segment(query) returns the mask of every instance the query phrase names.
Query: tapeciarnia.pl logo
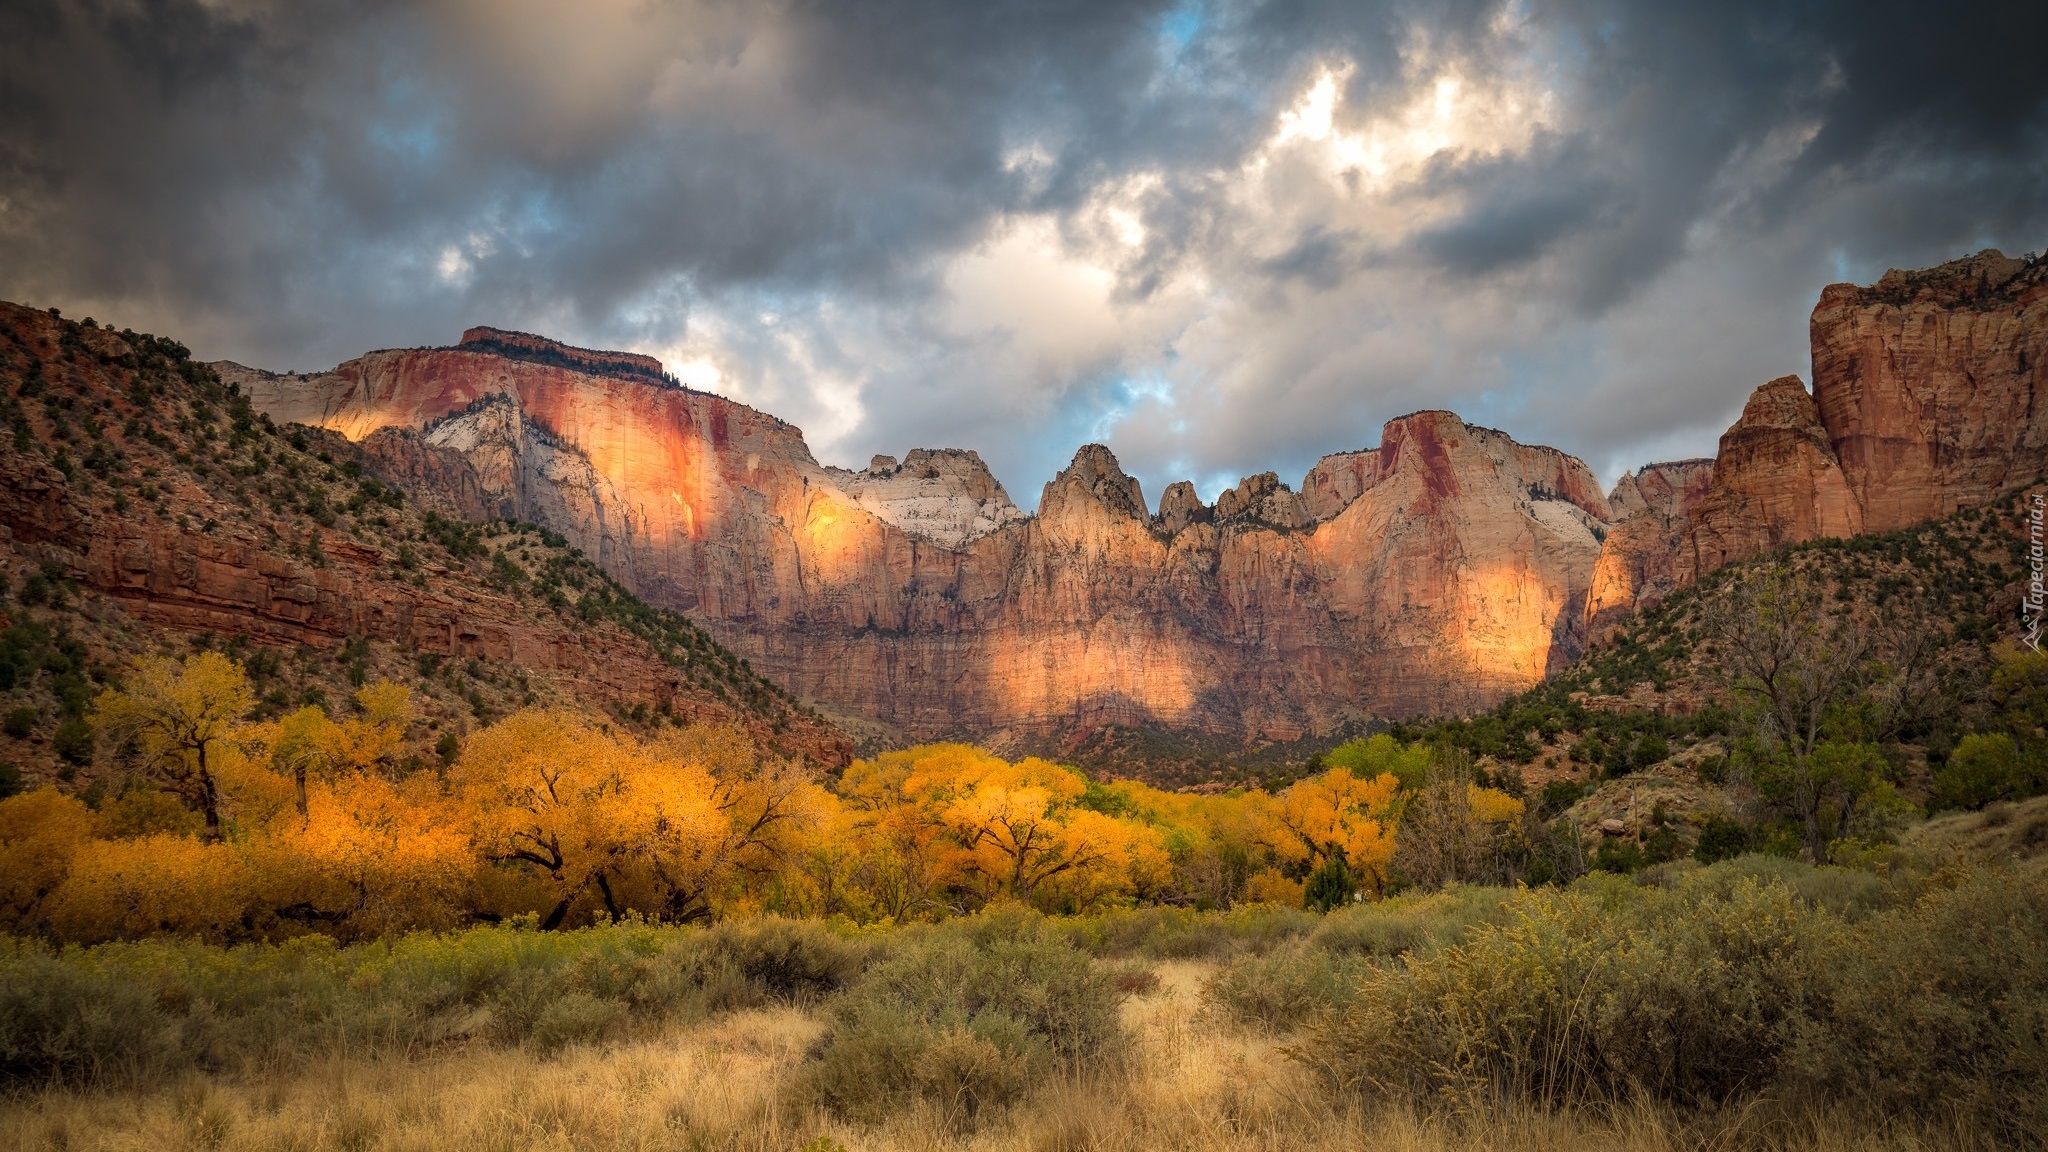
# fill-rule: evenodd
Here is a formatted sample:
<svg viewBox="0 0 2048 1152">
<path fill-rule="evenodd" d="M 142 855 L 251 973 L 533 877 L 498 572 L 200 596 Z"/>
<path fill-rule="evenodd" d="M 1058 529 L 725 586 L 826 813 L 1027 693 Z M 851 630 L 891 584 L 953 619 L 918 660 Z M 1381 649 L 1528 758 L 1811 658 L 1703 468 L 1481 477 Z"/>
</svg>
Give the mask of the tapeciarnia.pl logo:
<svg viewBox="0 0 2048 1152">
<path fill-rule="evenodd" d="M 2032 493 L 2027 519 L 2029 538 L 2028 562 L 2029 578 L 2020 611 L 2028 627 L 2023 642 L 2038 653 L 2042 651 L 2042 631 L 2044 609 L 2048 609 L 2048 589 L 2044 589 L 2044 543 L 2044 512 L 2048 512 L 2048 491 Z"/>
</svg>

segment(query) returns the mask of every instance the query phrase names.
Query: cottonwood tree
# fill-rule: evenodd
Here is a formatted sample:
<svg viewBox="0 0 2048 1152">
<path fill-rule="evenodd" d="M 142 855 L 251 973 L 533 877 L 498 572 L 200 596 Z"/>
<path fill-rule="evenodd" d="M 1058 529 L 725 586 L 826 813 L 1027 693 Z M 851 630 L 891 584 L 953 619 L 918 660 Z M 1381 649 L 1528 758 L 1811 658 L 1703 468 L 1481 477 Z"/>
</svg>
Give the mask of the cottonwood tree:
<svg viewBox="0 0 2048 1152">
<path fill-rule="evenodd" d="M 222 838 L 217 761 L 236 735 L 254 699 L 243 667 L 220 653 L 205 652 L 180 660 L 162 657 L 142 659 L 121 688 L 104 691 L 94 705 L 97 724 L 119 738 L 132 741 L 147 771 L 202 813 L 205 841 L 218 844 Z"/>
<path fill-rule="evenodd" d="M 803 832 L 820 824 L 830 799 L 793 764 L 755 762 L 742 736 L 727 740 L 698 733 L 653 746 L 612 734 L 571 712 L 531 711 L 516 714 L 470 738 L 456 773 L 457 789 L 481 853 L 496 863 L 527 867 L 543 877 L 554 901 L 541 926 L 560 927 L 578 901 L 594 888 L 606 912 L 615 917 L 636 910 L 670 922 L 709 918 L 718 889 L 741 873 L 764 877 L 801 847 Z"/>
<path fill-rule="evenodd" d="M 1406 798 L 1401 808 L 1394 865 L 1409 882 L 1426 889 L 1439 889 L 1449 884 L 1504 880 L 1509 872 L 1506 849 L 1526 810 L 1523 802 L 1498 790 L 1472 782 L 1468 767 L 1458 759 L 1446 756 L 1433 766 L 1424 785 Z"/>
<path fill-rule="evenodd" d="M 1705 623 L 1728 688 L 1751 706 L 1758 737 L 1782 774 L 1781 787 L 1802 829 L 1806 850 L 1815 863 L 1827 860 L 1827 837 L 1823 817 L 1849 808 L 1867 784 L 1868 758 L 1820 754 L 1831 715 L 1858 695 L 1869 681 L 1872 634 L 1847 607 L 1830 600 L 1820 577 L 1791 561 L 1781 560 L 1749 568 L 1724 584 L 1706 603 Z"/>
<path fill-rule="evenodd" d="M 1368 776 L 1340 767 L 1290 786 L 1267 806 L 1265 842 L 1277 857 L 1297 867 L 1346 875 L 1368 887 L 1376 897 L 1385 889 L 1395 848 L 1393 825 L 1400 782 L 1390 771 Z"/>
</svg>

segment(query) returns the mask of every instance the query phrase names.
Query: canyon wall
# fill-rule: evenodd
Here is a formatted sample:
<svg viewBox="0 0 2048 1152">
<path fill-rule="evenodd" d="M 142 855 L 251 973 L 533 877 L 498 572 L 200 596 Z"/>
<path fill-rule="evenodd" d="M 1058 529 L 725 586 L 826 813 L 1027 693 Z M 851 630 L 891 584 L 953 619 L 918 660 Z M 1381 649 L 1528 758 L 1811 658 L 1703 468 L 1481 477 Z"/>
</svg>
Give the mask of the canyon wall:
<svg viewBox="0 0 2048 1152">
<path fill-rule="evenodd" d="M 393 478 L 459 515 L 528 518 L 562 533 L 648 600 L 683 610 L 799 696 L 921 736 L 1049 733 L 1102 723 L 1154 724 L 1247 737 L 1296 738 L 1365 714 L 1410 714 L 1478 707 L 1531 684 L 1578 651 L 1582 604 L 1610 510 L 1591 473 L 1578 460 L 1433 411 L 1389 421 L 1378 449 L 1326 457 L 1295 492 L 1269 473 L 1249 478 L 1206 508 L 1186 483 L 1171 486 L 1156 515 L 1106 447 L 1088 445 L 1045 487 L 1036 516 L 1023 515 L 972 452 L 921 450 L 856 471 L 821 467 L 793 426 L 722 397 L 649 382 L 644 373 L 592 371 L 602 355 L 498 333 L 454 348 L 375 352 L 317 376 L 278 376 L 228 364 L 216 367 L 273 418 L 327 427 L 361 442 Z"/>
<path fill-rule="evenodd" d="M 1270 472 L 1246 478 L 1207 507 L 1187 481 L 1168 486 L 1155 511 L 1105 447 L 1088 445 L 1045 487 L 1036 516 L 1022 514 L 972 451 L 922 449 L 857 470 L 821 467 L 794 426 L 727 399 L 679 387 L 646 358 L 576 349 L 528 335 L 477 328 L 454 348 L 374 352 L 321 375 L 283 376 L 219 365 L 272 418 L 324 426 L 361 443 L 391 477 L 457 516 L 531 519 L 560 532 L 648 600 L 683 610 L 799 696 L 918 737 L 1056 733 L 1105 723 L 1150 724 L 1246 737 L 1297 738 L 1363 715 L 1442 713 L 1480 707 L 1537 682 L 1599 632 L 1717 566 L 1782 544 L 1905 525 L 1994 497 L 2048 465 L 2048 265 L 1985 253 L 1934 269 L 1826 290 L 1812 316 L 1814 391 L 1790 375 L 1759 387 L 1713 459 L 1649 465 L 1603 496 L 1582 462 L 1434 411 L 1388 421 L 1378 447 L 1325 456 L 1294 490 Z"/>
<path fill-rule="evenodd" d="M 1724 564 L 1786 544 L 1902 528 L 1984 502 L 2048 473 L 2048 261 L 2015 259 L 1989 250 L 1930 269 L 1889 272 L 1871 287 L 1835 284 L 1824 290 L 1810 318 L 1813 389 L 1791 375 L 1761 385 L 1722 439 L 1705 491 L 1681 499 L 1678 516 L 1629 516 L 1606 541 L 1587 608 L 1595 632 Z M 1634 505 L 1617 493 L 1617 513 Z"/>
<path fill-rule="evenodd" d="M 1657 602 L 1680 586 L 1677 559 L 1692 517 L 1709 492 L 1715 461 L 1709 458 L 1651 464 L 1621 478 L 1608 499 L 1617 523 L 1604 540 L 1592 574 L 1586 607 L 1588 634 L 1596 638 L 1625 619 L 1637 605 Z"/>
</svg>

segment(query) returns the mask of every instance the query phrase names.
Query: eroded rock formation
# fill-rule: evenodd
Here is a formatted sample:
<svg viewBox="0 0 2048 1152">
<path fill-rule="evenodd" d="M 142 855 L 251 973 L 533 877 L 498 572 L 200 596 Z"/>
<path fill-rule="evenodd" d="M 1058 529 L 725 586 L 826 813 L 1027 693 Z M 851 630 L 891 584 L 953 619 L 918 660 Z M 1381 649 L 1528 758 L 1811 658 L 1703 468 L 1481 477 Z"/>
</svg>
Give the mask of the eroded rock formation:
<svg viewBox="0 0 2048 1152">
<path fill-rule="evenodd" d="M 794 427 L 743 405 L 675 385 L 652 363 L 479 329 L 454 348 L 375 352 L 311 378 L 222 367 L 273 418 L 320 425 L 362 442 L 394 478 L 462 515 L 532 518 L 562 533 L 649 600 L 685 611 L 800 696 L 922 736 L 1049 732 L 1112 721 L 1291 739 L 1360 714 L 1442 713 L 1485 704 L 1536 682 L 1606 623 L 1723 563 L 1784 543 L 1904 524 L 1987 498 L 2041 470 L 2048 451 L 2042 267 L 1987 254 L 1925 273 L 1893 274 L 1869 289 L 1830 287 L 1813 315 L 1815 394 L 1789 376 L 1758 389 L 1714 460 L 1654 465 L 1622 480 L 1609 500 L 1580 461 L 1432 411 L 1389 421 L 1379 447 L 1323 457 L 1294 492 L 1269 472 L 1245 479 L 1206 507 L 1186 481 L 1169 486 L 1155 513 L 1106 447 L 1084 446 L 1025 517 L 971 451 L 923 449 L 855 471 L 820 466 Z"/>
<path fill-rule="evenodd" d="M 2048 260 L 2023 261 L 1989 250 L 1924 271 L 1888 273 L 1871 287 L 1836 284 L 1825 289 L 1811 317 L 1814 395 L 1819 416 L 1868 531 L 1889 531 L 1972 506 L 2041 475 L 2048 466 Z"/>
<path fill-rule="evenodd" d="M 1707 494 L 1715 462 L 1709 458 L 1651 464 L 1622 477 L 1607 499 L 1617 523 L 1606 535 L 1592 575 L 1586 610 L 1589 632 L 1595 636 L 1626 617 L 1636 607 L 1654 604 L 1679 586 L 1675 563 L 1692 515 Z"/>
<path fill-rule="evenodd" d="M 818 465 L 793 426 L 716 396 L 576 367 L 599 354 L 523 347 L 518 358 L 472 341 L 452 349 L 376 352 L 314 377 L 280 377 L 221 365 L 272 418 L 317 424 L 361 440 L 403 481 L 443 488 L 442 503 L 535 520 L 562 533 L 650 600 L 686 610 L 770 676 L 803 696 L 920 736 L 1051 731 L 1113 721 L 1291 738 L 1365 713 L 1410 714 L 1483 704 L 1530 684 L 1577 649 L 1580 608 L 1609 509 L 1580 461 L 1432 411 L 1389 422 L 1381 448 L 1326 457 L 1295 493 L 1269 473 L 1249 478 L 1206 509 L 1187 483 L 1172 485 L 1154 516 L 1139 485 L 1102 445 L 1086 445 L 1044 491 L 1035 517 L 1020 513 L 973 452 L 920 450 L 857 472 Z M 475 476 L 448 478 L 449 452 L 466 460 Z"/>
<path fill-rule="evenodd" d="M 1983 502 L 2048 472 L 2048 260 L 2019 261 L 1990 250 L 1925 271 L 1890 271 L 1873 286 L 1832 285 L 1823 292 L 1810 320 L 1814 383 L 1810 396 L 1795 376 L 1777 379 L 1761 387 L 1723 439 L 1709 493 L 1695 512 L 1675 564 L 1681 582 L 1779 544 L 1900 528 Z"/>
</svg>

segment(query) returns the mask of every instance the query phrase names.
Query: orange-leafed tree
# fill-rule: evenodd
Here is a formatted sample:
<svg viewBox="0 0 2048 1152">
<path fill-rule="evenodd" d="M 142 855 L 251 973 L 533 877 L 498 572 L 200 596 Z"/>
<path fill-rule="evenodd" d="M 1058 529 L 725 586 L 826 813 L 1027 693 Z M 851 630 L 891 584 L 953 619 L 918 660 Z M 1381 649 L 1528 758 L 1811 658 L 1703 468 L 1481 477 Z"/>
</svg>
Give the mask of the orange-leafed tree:
<svg viewBox="0 0 2048 1152">
<path fill-rule="evenodd" d="M 1399 780 L 1390 772 L 1368 777 L 1356 775 L 1348 768 L 1337 768 L 1298 782 L 1264 804 L 1265 841 L 1279 859 L 1312 869 L 1332 860 L 1341 860 L 1352 876 L 1376 895 L 1385 889 L 1394 852 Z"/>
<path fill-rule="evenodd" d="M 961 744 L 909 750 L 900 790 L 905 802 L 942 824 L 955 844 L 965 852 L 960 864 L 983 882 L 983 897 L 1003 892 L 1019 900 L 1079 906 L 1131 887 L 1164 871 L 1167 862 L 1161 836 L 1149 826 L 1119 820 L 1078 806 L 1089 784 L 1079 772 L 1041 759 L 1029 757 L 1014 764 Z"/>
<path fill-rule="evenodd" d="M 449 927 L 460 921 L 479 860 L 452 802 L 432 775 L 421 773 L 396 781 L 374 773 L 342 773 L 312 786 L 308 817 L 293 826 L 274 821 L 268 836 L 252 839 L 251 850 L 262 862 L 270 905 L 281 919 L 329 926 L 359 937 L 406 929 Z"/>
<path fill-rule="evenodd" d="M 74 855 L 97 835 L 99 819 L 84 803 L 47 786 L 0 801 L 0 929 L 17 933 L 37 932 L 45 928 L 44 903 L 69 876 Z"/>
<path fill-rule="evenodd" d="M 900 922 L 949 911 L 948 897 L 969 875 L 971 855 L 944 818 L 944 802 L 951 794 L 933 784 L 947 772 L 937 769 L 917 776 L 918 792 L 907 790 L 923 753 L 934 751 L 957 768 L 974 764 L 978 750 L 954 745 L 889 752 L 847 767 L 838 787 L 864 859 L 863 886 L 879 915 Z"/>
<path fill-rule="evenodd" d="M 635 910 L 667 921 L 692 921 L 712 916 L 721 891 L 742 875 L 765 879 L 792 856 L 829 806 L 829 797 L 793 765 L 757 762 L 742 735 L 722 730 L 689 731 L 652 745 L 612 734 L 575 713 L 529 710 L 473 736 L 463 751 L 456 779 L 460 803 L 481 851 L 492 861 L 534 870 L 544 878 L 553 900 L 542 926 L 559 927 L 581 899 L 594 891 L 604 911 L 616 917 Z"/>
<path fill-rule="evenodd" d="M 248 681 L 240 665 L 220 653 L 204 652 L 184 659 L 144 658 L 131 672 L 122 688 L 105 690 L 95 703 L 96 719 L 103 729 L 132 742 L 147 771 L 202 814 L 205 841 L 218 844 L 222 838 L 220 786 L 216 772 L 218 758 L 237 733 L 253 701 Z"/>
</svg>

